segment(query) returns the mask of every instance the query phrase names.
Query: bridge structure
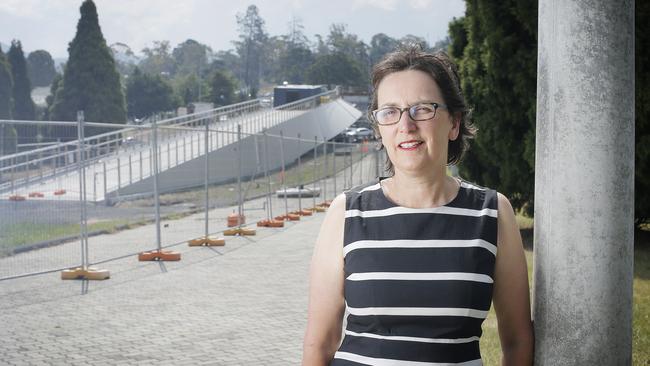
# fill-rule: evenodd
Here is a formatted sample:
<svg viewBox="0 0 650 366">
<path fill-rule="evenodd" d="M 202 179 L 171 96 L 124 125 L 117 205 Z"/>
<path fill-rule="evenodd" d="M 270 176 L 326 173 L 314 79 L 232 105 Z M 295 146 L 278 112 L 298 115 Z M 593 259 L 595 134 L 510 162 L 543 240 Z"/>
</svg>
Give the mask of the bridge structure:
<svg viewBox="0 0 650 366">
<path fill-rule="evenodd" d="M 81 122 L 46 122 L 78 133 L 76 138 L 24 152 L 0 157 L 0 200 L 44 199 L 79 200 L 79 195 L 71 194 L 80 184 L 80 178 L 85 179 L 86 199 L 91 202 L 109 203 L 131 196 L 151 193 L 153 171 L 153 129 L 157 130 L 156 150 L 158 154 L 159 191 L 166 192 L 198 186 L 204 183 L 204 156 L 208 153 L 210 161 L 222 163 L 209 166 L 210 184 L 232 180 L 239 174 L 244 177 L 253 175 L 260 170 L 261 133 L 273 136 L 269 143 L 268 170 L 278 170 L 282 164 L 279 144 L 284 143 L 284 159 L 288 164 L 315 147 L 313 141 L 323 142 L 331 139 L 359 118 L 363 114 L 341 98 L 337 89 L 274 108 L 268 107 L 259 99 L 141 125 L 124 125 L 83 122 L 85 127 L 114 129 L 109 132 L 79 139 Z M 0 123 L 25 124 L 44 122 L 0 120 Z M 84 176 L 79 175 L 80 161 L 84 164 Z M 238 171 L 239 158 L 242 171 Z M 237 148 L 243 150 L 240 157 Z"/>
</svg>

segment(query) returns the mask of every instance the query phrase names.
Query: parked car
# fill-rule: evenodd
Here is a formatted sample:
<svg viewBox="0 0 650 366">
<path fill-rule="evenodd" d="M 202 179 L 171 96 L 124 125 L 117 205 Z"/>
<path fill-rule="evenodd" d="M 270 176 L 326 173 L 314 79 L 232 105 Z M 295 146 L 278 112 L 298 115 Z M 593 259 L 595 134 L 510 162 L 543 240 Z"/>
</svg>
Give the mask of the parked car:
<svg viewBox="0 0 650 366">
<path fill-rule="evenodd" d="M 358 142 L 366 140 L 370 140 L 374 138 L 374 133 L 371 129 L 364 127 L 357 128 L 349 128 L 345 134 L 348 142 Z"/>
</svg>

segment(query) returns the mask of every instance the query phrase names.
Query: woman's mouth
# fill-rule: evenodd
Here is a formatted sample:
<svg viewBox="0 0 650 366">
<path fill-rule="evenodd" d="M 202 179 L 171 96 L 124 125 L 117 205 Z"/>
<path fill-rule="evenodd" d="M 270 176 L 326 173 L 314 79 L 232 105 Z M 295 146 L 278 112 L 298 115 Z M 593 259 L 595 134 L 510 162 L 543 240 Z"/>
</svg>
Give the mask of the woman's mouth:
<svg viewBox="0 0 650 366">
<path fill-rule="evenodd" d="M 411 140 L 409 141 L 405 141 L 398 144 L 398 148 L 402 150 L 414 150 L 418 148 L 423 142 L 421 141 L 415 140 Z"/>
</svg>

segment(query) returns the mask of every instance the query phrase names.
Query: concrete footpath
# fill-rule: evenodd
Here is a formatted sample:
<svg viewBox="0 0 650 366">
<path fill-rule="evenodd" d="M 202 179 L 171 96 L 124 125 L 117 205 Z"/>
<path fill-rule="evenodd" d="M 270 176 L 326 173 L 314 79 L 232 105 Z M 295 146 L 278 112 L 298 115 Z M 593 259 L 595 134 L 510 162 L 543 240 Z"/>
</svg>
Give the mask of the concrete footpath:
<svg viewBox="0 0 650 366">
<path fill-rule="evenodd" d="M 226 247 L 206 248 L 190 248 L 182 244 L 170 249 L 182 252 L 181 262 L 140 262 L 133 256 L 105 263 L 98 267 L 111 270 L 111 279 L 104 281 L 61 281 L 59 272 L 31 277 L 0 281 L 0 365 L 295 365 L 300 363 L 303 334 L 306 322 L 309 264 L 315 239 L 325 214 L 319 213 L 296 222 L 290 222 L 282 229 L 258 228 L 258 235 L 250 237 L 228 237 Z M 120 241 L 120 236 L 129 235 L 127 231 L 105 236 L 114 241 Z"/>
</svg>

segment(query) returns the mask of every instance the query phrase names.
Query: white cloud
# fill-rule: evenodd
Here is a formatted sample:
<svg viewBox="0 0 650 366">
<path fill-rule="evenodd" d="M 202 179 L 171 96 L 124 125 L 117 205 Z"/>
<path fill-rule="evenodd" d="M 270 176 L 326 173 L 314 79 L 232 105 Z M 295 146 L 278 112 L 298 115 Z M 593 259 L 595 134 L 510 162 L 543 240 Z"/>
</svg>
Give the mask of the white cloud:
<svg viewBox="0 0 650 366">
<path fill-rule="evenodd" d="M 2 0 L 0 3 L 0 13 L 5 13 L 8 15 L 23 18 L 42 18 L 49 13 L 52 4 L 46 0 Z"/>
<path fill-rule="evenodd" d="M 431 0 L 410 0 L 409 3 L 410 6 L 415 9 L 420 10 L 429 8 L 431 4 Z"/>
<path fill-rule="evenodd" d="M 392 11 L 396 10 L 397 2 L 396 0 L 353 0 L 353 8 L 357 9 L 364 7 L 375 7 L 384 10 L 388 11 Z"/>
</svg>

